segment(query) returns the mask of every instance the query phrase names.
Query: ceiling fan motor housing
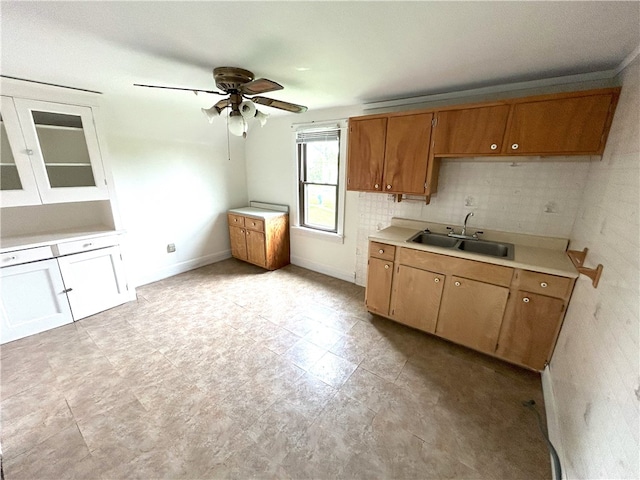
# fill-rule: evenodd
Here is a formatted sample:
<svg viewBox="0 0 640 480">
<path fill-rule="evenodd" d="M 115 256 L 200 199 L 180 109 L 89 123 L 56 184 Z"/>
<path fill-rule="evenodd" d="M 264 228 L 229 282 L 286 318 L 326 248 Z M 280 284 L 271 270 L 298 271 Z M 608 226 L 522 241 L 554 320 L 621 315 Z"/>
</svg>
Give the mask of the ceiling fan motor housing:
<svg viewBox="0 0 640 480">
<path fill-rule="evenodd" d="M 241 68 L 231 67 L 218 67 L 213 69 L 213 74 L 216 85 L 219 89 L 230 93 L 239 91 L 242 85 L 254 80 L 254 74 L 250 71 Z"/>
</svg>

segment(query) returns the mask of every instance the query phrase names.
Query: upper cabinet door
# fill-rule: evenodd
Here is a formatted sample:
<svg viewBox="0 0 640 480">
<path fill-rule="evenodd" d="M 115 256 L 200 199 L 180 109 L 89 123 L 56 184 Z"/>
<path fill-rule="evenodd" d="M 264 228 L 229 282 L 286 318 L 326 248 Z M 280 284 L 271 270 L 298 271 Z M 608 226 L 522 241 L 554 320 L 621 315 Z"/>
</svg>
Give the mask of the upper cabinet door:
<svg viewBox="0 0 640 480">
<path fill-rule="evenodd" d="M 604 147 L 605 135 L 609 122 L 614 96 L 611 92 L 606 94 L 570 97 L 527 102 L 514 104 L 503 153 L 512 154 L 557 154 L 601 154 Z"/>
<path fill-rule="evenodd" d="M 0 106 L 0 132 L 1 136 L 0 157 L 0 206 L 7 207 L 25 205 L 35 205 L 42 204 L 38 191 L 26 145 L 23 138 L 14 104 L 12 98 L 2 96 Z"/>
<path fill-rule="evenodd" d="M 27 148 L 31 154 L 33 170 L 43 203 L 53 203 L 109 199 L 101 156 L 91 108 L 23 99 L 15 99 L 15 104 Z"/>
<path fill-rule="evenodd" d="M 347 186 L 347 190 L 364 191 L 382 191 L 382 176 L 385 152 L 385 143 L 387 124 L 387 118 L 377 118 L 362 120 L 351 120 L 349 125 Z"/>
<path fill-rule="evenodd" d="M 508 105 L 491 106 L 462 109 L 457 110 L 441 111 L 436 114 L 436 123 L 433 133 L 434 137 L 433 141 L 434 155 L 468 155 L 499 154 L 502 150 L 502 144 L 505 132 L 510 106 Z"/>
<path fill-rule="evenodd" d="M 408 115 L 390 117 L 388 121 L 385 154 L 384 177 L 384 191 L 391 193 L 410 193 L 424 195 L 433 115 L 432 113 Z"/>
</svg>

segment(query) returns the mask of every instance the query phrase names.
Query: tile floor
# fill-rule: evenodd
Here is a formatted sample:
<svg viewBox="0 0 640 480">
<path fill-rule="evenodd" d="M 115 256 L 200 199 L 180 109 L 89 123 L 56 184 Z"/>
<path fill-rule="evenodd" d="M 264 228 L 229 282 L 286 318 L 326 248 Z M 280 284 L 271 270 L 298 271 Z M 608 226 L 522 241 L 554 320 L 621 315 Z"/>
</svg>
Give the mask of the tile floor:
<svg viewBox="0 0 640 480">
<path fill-rule="evenodd" d="M 136 301 L 69 325 L 1 346 L 2 447 L 5 479 L 230 478 L 406 479 L 451 478 L 531 479 L 551 477 L 549 458 L 533 414 L 520 404 L 530 398 L 543 405 L 539 375 L 519 369 L 367 313 L 363 306 L 364 288 L 292 266 L 271 273 L 231 259 L 139 288 Z"/>
</svg>

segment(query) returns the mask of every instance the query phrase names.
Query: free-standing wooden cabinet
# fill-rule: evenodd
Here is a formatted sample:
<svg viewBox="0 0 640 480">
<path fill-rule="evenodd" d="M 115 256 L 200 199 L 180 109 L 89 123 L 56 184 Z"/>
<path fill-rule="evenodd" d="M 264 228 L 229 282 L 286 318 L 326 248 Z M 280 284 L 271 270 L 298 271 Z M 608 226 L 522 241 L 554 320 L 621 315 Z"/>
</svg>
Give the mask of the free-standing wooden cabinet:
<svg viewBox="0 0 640 480">
<path fill-rule="evenodd" d="M 349 134 L 349 154 L 347 180 L 347 190 L 374 191 L 390 193 L 411 193 L 424 195 L 429 155 L 429 151 L 433 114 L 428 113 L 420 114 L 393 114 L 372 118 L 350 119 Z"/>
<path fill-rule="evenodd" d="M 289 264 L 289 238 L 288 217 L 287 213 L 272 211 L 250 207 L 240 209 L 235 209 L 228 212 L 229 231 L 232 256 L 236 258 L 270 270 L 274 270 Z"/>
</svg>

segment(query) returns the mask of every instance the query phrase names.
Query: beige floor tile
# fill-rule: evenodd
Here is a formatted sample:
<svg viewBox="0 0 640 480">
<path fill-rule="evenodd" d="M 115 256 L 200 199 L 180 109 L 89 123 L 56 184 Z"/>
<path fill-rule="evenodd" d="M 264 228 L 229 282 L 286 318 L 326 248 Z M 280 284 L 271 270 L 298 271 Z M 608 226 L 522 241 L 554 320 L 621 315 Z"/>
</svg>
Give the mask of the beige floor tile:
<svg viewBox="0 0 640 480">
<path fill-rule="evenodd" d="M 340 388 L 357 368 L 357 364 L 348 361 L 328 351 L 309 369 L 309 373 L 335 388 Z"/>
</svg>

